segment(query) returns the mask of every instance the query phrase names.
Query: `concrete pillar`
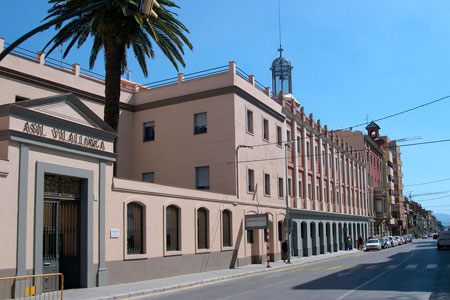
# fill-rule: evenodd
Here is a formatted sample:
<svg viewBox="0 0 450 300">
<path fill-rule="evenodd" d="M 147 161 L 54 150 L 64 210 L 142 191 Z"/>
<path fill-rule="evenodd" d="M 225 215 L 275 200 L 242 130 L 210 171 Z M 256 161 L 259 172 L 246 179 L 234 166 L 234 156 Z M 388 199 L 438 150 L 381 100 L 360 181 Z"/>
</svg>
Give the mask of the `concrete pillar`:
<svg viewBox="0 0 450 300">
<path fill-rule="evenodd" d="M 306 256 L 311 256 L 312 254 L 312 242 L 311 237 L 310 222 L 304 222 L 304 225 L 302 225 L 302 228 L 304 240 L 304 244 L 303 251 L 304 251 L 303 255 Z"/>
<path fill-rule="evenodd" d="M 325 227 L 325 223 L 321 222 L 319 224 L 319 246 L 320 254 L 325 254 L 327 251 L 327 246 L 326 248 L 327 243 Z"/>
<path fill-rule="evenodd" d="M 312 227 L 310 231 L 311 234 L 310 235 L 311 243 L 312 255 L 317 255 L 320 253 L 319 244 L 318 224 L 317 222 L 311 222 L 310 225 L 310 227 Z"/>
<path fill-rule="evenodd" d="M 336 156 L 334 147 L 331 148 L 332 158 L 332 163 L 331 161 L 332 167 L 333 185 L 333 192 L 330 201 L 331 203 L 331 199 L 334 199 L 333 204 L 334 202 L 334 207 L 333 211 L 336 212 L 337 212 L 337 207 L 338 203 L 337 201 L 336 192 L 338 191 L 336 181 L 336 160 L 335 158 Z"/>
<path fill-rule="evenodd" d="M 297 252 L 297 256 L 299 257 L 303 257 L 303 242 L 301 232 L 301 221 L 299 220 L 295 220 L 295 222 L 297 230 L 296 229 L 297 235 L 297 247 L 298 248 L 294 249 L 294 253 Z"/>
</svg>

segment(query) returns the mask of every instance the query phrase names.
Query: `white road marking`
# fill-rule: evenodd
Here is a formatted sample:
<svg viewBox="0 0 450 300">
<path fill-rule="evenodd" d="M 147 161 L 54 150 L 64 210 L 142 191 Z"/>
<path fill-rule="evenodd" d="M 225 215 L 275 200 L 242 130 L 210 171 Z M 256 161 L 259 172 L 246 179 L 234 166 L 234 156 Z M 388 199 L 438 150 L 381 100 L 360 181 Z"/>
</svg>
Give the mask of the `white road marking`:
<svg viewBox="0 0 450 300">
<path fill-rule="evenodd" d="M 437 264 L 428 264 L 426 268 L 429 269 L 433 269 L 437 268 Z"/>
<path fill-rule="evenodd" d="M 407 265 L 406 268 L 407 269 L 413 269 L 417 268 L 417 265 L 415 264 L 409 264 L 411 265 Z"/>
<path fill-rule="evenodd" d="M 272 275 L 263 277 L 266 278 L 270 278 L 279 277 L 282 275 L 280 274 L 274 274 Z"/>
</svg>

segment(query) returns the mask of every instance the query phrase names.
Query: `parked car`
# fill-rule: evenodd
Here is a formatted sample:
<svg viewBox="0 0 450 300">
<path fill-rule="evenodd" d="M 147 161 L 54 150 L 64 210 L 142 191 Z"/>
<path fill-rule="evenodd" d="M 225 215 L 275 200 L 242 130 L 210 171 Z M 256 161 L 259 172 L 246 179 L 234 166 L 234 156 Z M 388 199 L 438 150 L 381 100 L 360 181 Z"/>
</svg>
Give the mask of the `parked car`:
<svg viewBox="0 0 450 300">
<path fill-rule="evenodd" d="M 438 233 L 433 233 L 433 239 L 437 239 L 438 237 Z"/>
<path fill-rule="evenodd" d="M 396 242 L 397 242 L 397 246 L 402 244 L 401 240 L 399 236 L 395 236 L 393 237 Z"/>
<path fill-rule="evenodd" d="M 384 237 L 384 238 L 379 239 L 382 241 L 382 248 L 385 249 L 390 248 L 390 244 L 391 244 L 389 239 Z"/>
<path fill-rule="evenodd" d="M 368 251 L 372 250 L 376 250 L 378 251 L 382 249 L 382 245 L 380 239 L 369 239 L 366 245 L 366 249 L 364 250 Z"/>
<path fill-rule="evenodd" d="M 450 247 L 450 231 L 440 231 L 437 236 L 437 249 L 439 250 L 444 247 Z"/>
<path fill-rule="evenodd" d="M 427 239 L 428 237 L 425 233 L 423 236 L 422 234 L 422 239 Z"/>
<path fill-rule="evenodd" d="M 393 247 L 398 246 L 398 242 L 391 236 L 387 236 L 388 240 L 389 239 L 391 243 L 391 247 Z"/>
</svg>

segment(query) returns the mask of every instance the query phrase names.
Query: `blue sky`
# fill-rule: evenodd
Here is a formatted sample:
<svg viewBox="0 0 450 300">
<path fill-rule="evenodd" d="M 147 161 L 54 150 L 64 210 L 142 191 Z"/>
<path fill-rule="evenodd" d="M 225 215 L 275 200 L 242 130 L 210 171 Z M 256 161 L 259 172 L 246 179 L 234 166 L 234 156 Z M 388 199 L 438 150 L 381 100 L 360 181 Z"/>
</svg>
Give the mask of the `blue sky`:
<svg viewBox="0 0 450 300">
<path fill-rule="evenodd" d="M 419 105 L 450 94 L 450 2 L 441 0 L 429 1 L 404 0 L 388 1 L 350 0 L 336 1 L 327 0 L 315 1 L 280 0 L 283 53 L 293 64 L 293 92 L 307 113 L 313 112 L 316 118 L 333 130 L 372 120 Z M 197 1 L 177 0 L 179 17 L 191 32 L 189 37 L 194 46 L 193 52 L 187 50 L 185 57 L 186 68 L 179 70 L 185 74 L 224 65 L 233 60 L 237 65 L 266 86 L 271 86 L 269 68 L 273 59 L 278 56 L 278 5 L 276 0 L 240 1 L 236 0 L 222 1 L 217 0 Z M 450 190 L 450 180 L 425 185 L 413 186 L 408 185 L 450 178 L 450 142 L 426 145 L 403 147 L 402 152 L 405 193 L 430 193 Z M 423 138 L 410 143 L 446 139 L 450 139 L 449 124 L 450 98 L 418 110 L 380 122 L 381 134 L 394 139 L 418 136 Z M 45 0 L 21 0 L 17 1 L 3 1 L 0 10 L 0 35 L 8 42 L 12 42 L 26 32 L 39 25 L 49 7 Z M 133 55 L 129 55 L 129 67 L 132 71 L 132 80 L 141 83 L 147 83 L 175 76 L 177 72 L 161 53 L 157 51 L 156 60 L 148 62 L 149 78 L 143 77 Z M 436 212 L 450 213 L 450 193 L 419 197 L 413 199 Z M 65 61 L 69 63 L 78 63 L 87 70 L 90 44 L 86 43 L 81 49 L 73 49 Z M 38 35 L 24 43 L 21 47 L 38 52 L 52 35 L 50 31 Z M 94 71 L 98 73 L 104 73 L 102 55 L 99 55 Z M 422 201 L 447 195 L 447 198 Z M 51 57 L 59 58 L 60 54 L 56 52 Z"/>
</svg>

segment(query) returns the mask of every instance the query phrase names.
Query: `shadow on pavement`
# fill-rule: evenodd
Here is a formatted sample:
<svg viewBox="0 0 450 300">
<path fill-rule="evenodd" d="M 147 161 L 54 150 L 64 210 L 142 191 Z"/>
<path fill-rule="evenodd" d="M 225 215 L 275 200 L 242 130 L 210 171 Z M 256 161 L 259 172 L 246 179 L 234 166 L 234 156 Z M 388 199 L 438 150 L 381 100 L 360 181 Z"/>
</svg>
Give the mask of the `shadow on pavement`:
<svg viewBox="0 0 450 300">
<path fill-rule="evenodd" d="M 340 271 L 313 281 L 295 286 L 293 289 L 300 290 L 312 290 L 317 289 L 328 290 L 352 290 L 362 285 L 357 291 L 387 291 L 410 292 L 431 292 L 430 299 L 450 299 L 450 256 L 447 251 L 437 250 L 435 241 L 424 241 L 415 247 L 415 251 L 412 257 L 408 259 L 412 251 L 398 253 L 389 256 L 387 262 L 377 263 L 360 264 L 353 268 L 340 270 Z M 363 284 L 373 279 L 381 274 L 384 274 L 367 284 Z"/>
</svg>

